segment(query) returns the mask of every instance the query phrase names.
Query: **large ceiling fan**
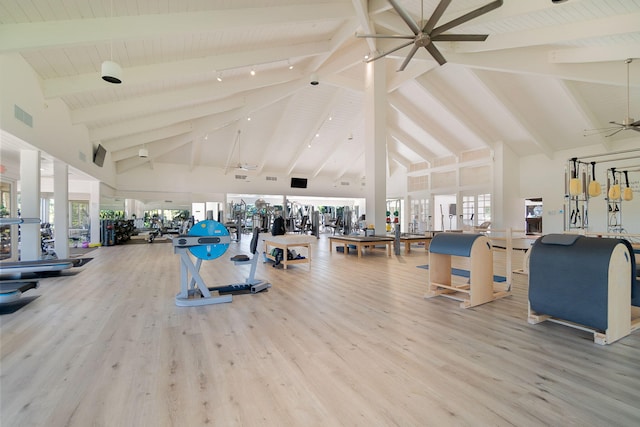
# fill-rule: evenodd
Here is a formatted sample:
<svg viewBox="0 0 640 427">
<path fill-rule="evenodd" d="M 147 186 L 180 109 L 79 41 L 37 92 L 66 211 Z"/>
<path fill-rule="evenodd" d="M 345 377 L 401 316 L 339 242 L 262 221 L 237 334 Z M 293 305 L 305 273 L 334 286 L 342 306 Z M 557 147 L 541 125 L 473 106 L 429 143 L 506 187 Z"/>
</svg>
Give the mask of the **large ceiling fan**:
<svg viewBox="0 0 640 427">
<path fill-rule="evenodd" d="M 357 37 L 366 38 L 408 39 L 409 41 L 389 51 L 370 58 L 366 62 L 374 61 L 412 44 L 412 48 L 398 70 L 403 71 L 416 53 L 419 48 L 424 47 L 441 66 L 447 61 L 433 43 L 439 41 L 453 42 L 458 41 L 485 41 L 488 35 L 484 34 L 443 34 L 444 32 L 498 8 L 503 4 L 503 0 L 497 0 L 463 15 L 445 24 L 435 27 L 438 22 L 451 2 L 451 0 L 441 0 L 430 18 L 424 23 L 421 15 L 420 27 L 414 20 L 399 4 L 397 0 L 387 0 L 412 31 L 413 35 L 357 34 Z"/>
<path fill-rule="evenodd" d="M 637 121 L 630 117 L 630 80 L 629 75 L 632 58 L 629 58 L 624 61 L 627 65 L 627 108 L 626 117 L 620 122 L 612 121 L 608 122 L 613 125 L 604 128 L 594 129 L 587 129 L 583 132 L 585 137 L 606 133 L 609 133 L 604 137 L 611 137 L 624 130 L 634 130 L 640 132 L 640 120 Z"/>
<path fill-rule="evenodd" d="M 240 140 L 241 130 L 238 130 L 237 133 L 236 140 L 236 144 L 238 148 L 238 163 L 236 164 L 235 169 L 246 171 L 250 171 L 255 170 L 257 169 L 257 165 L 253 164 L 250 164 L 241 162 L 240 144 Z"/>
<path fill-rule="evenodd" d="M 613 121 L 608 122 L 617 126 L 609 128 L 610 130 L 615 129 L 612 133 L 605 136 L 609 137 L 614 135 L 624 130 L 631 129 L 640 132 L 640 120 L 635 121 L 634 119 L 630 117 L 630 88 L 629 71 L 632 60 L 633 59 L 629 58 L 624 61 L 627 65 L 627 113 L 625 118 L 620 123 Z"/>
</svg>

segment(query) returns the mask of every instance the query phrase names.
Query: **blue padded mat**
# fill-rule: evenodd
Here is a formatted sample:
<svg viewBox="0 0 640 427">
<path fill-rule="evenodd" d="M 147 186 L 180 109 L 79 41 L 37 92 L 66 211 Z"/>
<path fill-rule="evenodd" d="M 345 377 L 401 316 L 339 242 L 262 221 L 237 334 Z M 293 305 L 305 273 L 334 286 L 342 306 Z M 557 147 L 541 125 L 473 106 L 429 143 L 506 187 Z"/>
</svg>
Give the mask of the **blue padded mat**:
<svg viewBox="0 0 640 427">
<path fill-rule="evenodd" d="M 468 278 L 470 278 L 470 271 L 456 268 L 451 268 L 451 274 L 457 276 Z M 493 277 L 493 281 L 496 282 L 506 282 L 506 278 L 507 277 L 494 275 Z M 429 265 L 420 265 L 416 268 L 429 269 Z"/>
<path fill-rule="evenodd" d="M 472 246 L 476 239 L 482 236 L 478 234 L 454 233 L 437 233 L 432 239 L 429 249 L 430 253 L 446 254 L 464 257 L 470 257 Z"/>
</svg>

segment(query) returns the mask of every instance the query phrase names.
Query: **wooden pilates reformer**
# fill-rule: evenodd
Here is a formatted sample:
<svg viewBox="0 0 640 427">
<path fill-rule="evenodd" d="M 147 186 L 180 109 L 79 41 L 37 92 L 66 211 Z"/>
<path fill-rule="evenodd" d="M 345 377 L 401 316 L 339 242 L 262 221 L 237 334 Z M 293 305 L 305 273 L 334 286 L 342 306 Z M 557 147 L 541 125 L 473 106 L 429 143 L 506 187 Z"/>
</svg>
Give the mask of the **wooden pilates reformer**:
<svg viewBox="0 0 640 427">
<path fill-rule="evenodd" d="M 180 254 L 180 261 L 181 290 L 175 297 L 176 306 L 197 306 L 232 302 L 232 293 L 256 293 L 270 288 L 271 284 L 261 280 L 255 279 L 258 258 L 257 249 L 259 228 L 255 227 L 250 245 L 252 255 L 251 259 L 245 255 L 237 255 L 231 258 L 235 265 L 250 265 L 250 273 L 247 279 L 242 283 L 216 287 L 207 287 L 199 271 L 203 260 L 210 260 L 218 258 L 224 254 L 228 248 L 231 239 L 228 229 L 218 221 L 206 220 L 193 225 L 188 235 L 181 235 L 173 237 L 174 254 Z M 190 252 L 196 259 L 195 264 L 189 254 Z"/>
</svg>

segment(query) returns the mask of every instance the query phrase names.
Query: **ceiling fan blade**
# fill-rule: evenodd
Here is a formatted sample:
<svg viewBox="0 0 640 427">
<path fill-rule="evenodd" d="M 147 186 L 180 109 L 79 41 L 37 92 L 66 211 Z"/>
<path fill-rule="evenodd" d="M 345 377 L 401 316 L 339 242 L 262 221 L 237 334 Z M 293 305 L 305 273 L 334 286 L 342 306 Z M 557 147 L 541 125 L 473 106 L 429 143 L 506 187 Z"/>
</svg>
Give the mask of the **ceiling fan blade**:
<svg viewBox="0 0 640 427">
<path fill-rule="evenodd" d="M 488 37 L 488 35 L 476 34 L 441 34 L 431 38 L 432 41 L 447 41 L 451 42 L 460 41 L 480 41 L 478 42 L 485 41 Z"/>
<path fill-rule="evenodd" d="M 503 5 L 503 0 L 496 0 L 488 4 L 472 11 L 453 20 L 443 25 L 436 28 L 430 33 L 431 37 L 436 36 L 452 28 L 478 17 L 491 11 Z"/>
<path fill-rule="evenodd" d="M 417 24 L 409 14 L 400 6 L 396 0 L 388 0 L 389 2 L 398 14 L 405 22 L 413 32 L 416 36 L 420 31 L 420 29 Z"/>
<path fill-rule="evenodd" d="M 376 60 L 386 56 L 394 52 L 399 50 L 412 44 L 414 44 L 414 40 L 411 41 L 403 44 L 386 52 L 380 54 L 372 58 L 367 59 L 365 62 L 368 63 Z"/>
<path fill-rule="evenodd" d="M 409 39 L 413 40 L 415 39 L 415 35 L 395 35 L 373 34 L 356 34 L 357 39 L 358 38 L 374 38 L 395 39 Z"/>
<path fill-rule="evenodd" d="M 437 23 L 439 19 L 440 19 L 451 2 L 451 0 L 441 0 L 440 2 L 427 22 L 424 26 L 422 30 L 425 33 L 429 34 L 433 29 Z"/>
<path fill-rule="evenodd" d="M 583 136 L 587 137 L 591 136 L 600 135 L 605 133 L 610 132 L 615 129 L 619 129 L 619 127 L 606 127 L 608 128 L 590 129 L 584 129 L 583 134 Z"/>
<path fill-rule="evenodd" d="M 439 64 L 439 65 L 443 65 L 447 62 L 443 55 L 440 52 L 433 44 L 428 44 L 430 45 L 425 46 L 426 49 L 431 55 Z"/>
<path fill-rule="evenodd" d="M 416 44 L 415 43 L 410 52 L 406 57 L 401 65 L 398 69 L 397 71 L 404 71 L 404 70 L 419 48 L 420 47 Z"/>
<path fill-rule="evenodd" d="M 620 128 L 612 133 L 607 135 L 605 135 L 605 137 L 609 137 L 613 136 L 622 131 L 626 129 L 623 127 L 621 128 Z"/>
<path fill-rule="evenodd" d="M 634 127 L 640 126 L 640 120 L 638 120 L 634 122 L 629 125 L 629 126 Z"/>
</svg>

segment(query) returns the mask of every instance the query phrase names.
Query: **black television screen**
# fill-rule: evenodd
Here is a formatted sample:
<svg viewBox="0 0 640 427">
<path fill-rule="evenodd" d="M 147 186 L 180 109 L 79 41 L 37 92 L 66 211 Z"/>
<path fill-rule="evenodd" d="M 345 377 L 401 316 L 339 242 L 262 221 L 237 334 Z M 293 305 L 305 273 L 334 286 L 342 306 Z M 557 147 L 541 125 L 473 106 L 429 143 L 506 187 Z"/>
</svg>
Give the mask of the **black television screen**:
<svg viewBox="0 0 640 427">
<path fill-rule="evenodd" d="M 291 180 L 291 187 L 294 188 L 307 188 L 307 179 L 305 178 L 298 178 L 292 177 Z"/>
<path fill-rule="evenodd" d="M 100 144 L 99 144 L 95 151 L 93 158 L 93 162 L 98 166 L 101 167 L 103 166 L 106 154 L 106 149 Z"/>
</svg>

